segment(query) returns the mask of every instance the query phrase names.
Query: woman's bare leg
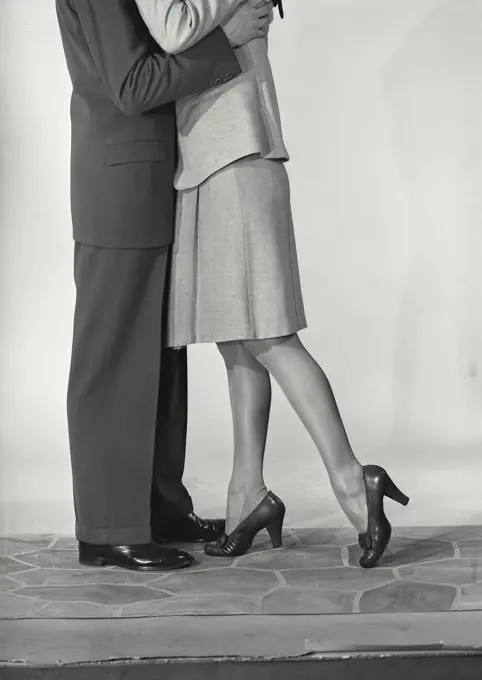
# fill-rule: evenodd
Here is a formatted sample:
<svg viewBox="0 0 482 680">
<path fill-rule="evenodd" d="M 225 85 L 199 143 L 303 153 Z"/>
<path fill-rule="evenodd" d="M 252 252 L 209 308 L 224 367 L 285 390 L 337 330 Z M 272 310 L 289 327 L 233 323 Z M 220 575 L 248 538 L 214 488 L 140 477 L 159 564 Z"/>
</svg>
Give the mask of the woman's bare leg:
<svg viewBox="0 0 482 680">
<path fill-rule="evenodd" d="M 238 525 L 258 504 L 266 496 L 267 492 L 263 476 L 263 466 L 271 403 L 271 385 L 269 373 L 248 351 L 241 342 L 218 343 L 218 348 L 226 364 L 233 422 L 234 446 L 233 469 L 229 486 L 226 519 L 226 532 L 228 536 Z"/>
<path fill-rule="evenodd" d="M 329 381 L 321 368 L 302 344 L 297 334 L 281 338 L 244 341 L 244 346 L 250 353 L 270 374 L 278 383 L 312 438 L 319 451 L 327 470 L 333 490 L 345 514 L 359 533 L 364 533 L 367 528 L 367 517 L 366 494 L 362 468 L 351 448 Z"/>
</svg>

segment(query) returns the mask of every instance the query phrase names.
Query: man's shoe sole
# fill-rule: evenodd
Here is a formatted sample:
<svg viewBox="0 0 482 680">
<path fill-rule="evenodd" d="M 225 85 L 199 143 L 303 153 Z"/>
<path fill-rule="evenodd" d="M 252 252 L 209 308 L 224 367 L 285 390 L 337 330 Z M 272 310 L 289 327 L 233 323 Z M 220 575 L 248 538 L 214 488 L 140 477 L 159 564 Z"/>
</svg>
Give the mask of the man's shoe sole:
<svg viewBox="0 0 482 680">
<path fill-rule="evenodd" d="M 171 571 L 189 567 L 195 561 L 193 557 L 189 562 L 182 564 L 178 564 L 170 566 L 137 566 L 117 563 L 117 562 L 100 558 L 95 558 L 91 559 L 79 559 L 79 563 L 83 566 L 99 568 L 110 566 L 136 571 L 147 571 L 145 572 L 154 571 Z"/>
</svg>

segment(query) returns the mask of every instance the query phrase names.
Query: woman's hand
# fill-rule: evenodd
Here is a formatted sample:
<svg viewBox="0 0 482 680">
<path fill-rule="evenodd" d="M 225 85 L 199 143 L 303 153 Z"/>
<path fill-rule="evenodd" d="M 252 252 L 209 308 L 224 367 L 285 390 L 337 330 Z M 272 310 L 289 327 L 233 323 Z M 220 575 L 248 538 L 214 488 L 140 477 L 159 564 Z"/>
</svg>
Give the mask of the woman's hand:
<svg viewBox="0 0 482 680">
<path fill-rule="evenodd" d="M 232 47 L 236 48 L 240 47 L 257 38 L 266 37 L 274 17 L 272 0 L 247 0 L 244 4 L 240 5 L 230 18 L 223 23 L 222 27 L 228 38 Z"/>
</svg>

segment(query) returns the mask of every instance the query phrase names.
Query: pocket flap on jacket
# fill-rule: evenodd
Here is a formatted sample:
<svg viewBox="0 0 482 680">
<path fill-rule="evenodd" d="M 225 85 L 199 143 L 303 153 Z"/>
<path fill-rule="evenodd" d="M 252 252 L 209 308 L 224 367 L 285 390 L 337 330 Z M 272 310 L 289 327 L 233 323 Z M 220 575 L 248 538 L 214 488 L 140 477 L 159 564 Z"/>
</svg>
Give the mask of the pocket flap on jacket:
<svg viewBox="0 0 482 680">
<path fill-rule="evenodd" d="M 107 164 L 110 166 L 122 164 L 146 162 L 160 162 L 166 160 L 166 150 L 165 143 L 160 141 L 134 141 L 130 142 L 107 143 Z"/>
</svg>

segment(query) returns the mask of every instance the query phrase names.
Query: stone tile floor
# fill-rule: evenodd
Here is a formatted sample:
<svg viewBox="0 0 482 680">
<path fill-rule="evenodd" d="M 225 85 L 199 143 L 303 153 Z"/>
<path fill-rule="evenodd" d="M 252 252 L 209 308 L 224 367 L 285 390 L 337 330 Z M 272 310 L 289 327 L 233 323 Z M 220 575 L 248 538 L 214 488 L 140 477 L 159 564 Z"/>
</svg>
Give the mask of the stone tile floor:
<svg viewBox="0 0 482 680">
<path fill-rule="evenodd" d="M 482 609 L 482 527 L 426 527 L 394 529 L 391 544 L 379 567 L 370 571 L 358 568 L 359 549 L 353 532 L 347 529 L 286 529 L 283 549 L 272 550 L 266 535 L 259 534 L 249 554 L 236 559 L 208 558 L 200 545 L 182 546 L 195 555 L 196 563 L 190 569 L 171 573 L 137 573 L 114 568 L 85 568 L 78 565 L 76 543 L 73 538 L 53 536 L 24 536 L 0 538 L 0 617 L 5 618 L 122 618 L 179 615 L 275 615 L 434 612 Z"/>
</svg>

